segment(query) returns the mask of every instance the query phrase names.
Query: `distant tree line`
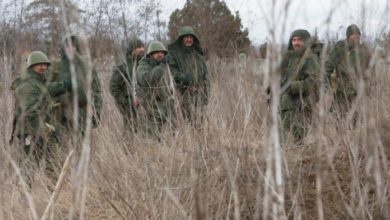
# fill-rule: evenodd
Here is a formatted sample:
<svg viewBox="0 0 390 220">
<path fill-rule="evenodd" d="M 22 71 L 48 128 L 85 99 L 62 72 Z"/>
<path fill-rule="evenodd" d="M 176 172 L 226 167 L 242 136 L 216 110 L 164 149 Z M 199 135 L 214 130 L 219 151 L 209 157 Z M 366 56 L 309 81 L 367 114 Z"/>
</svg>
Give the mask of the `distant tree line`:
<svg viewBox="0 0 390 220">
<path fill-rule="evenodd" d="M 26 50 L 30 51 L 38 49 L 43 51 L 52 57 L 56 55 L 60 44 L 66 33 L 74 33 L 78 34 L 82 31 L 88 38 L 92 55 L 97 58 L 109 55 L 118 56 L 129 38 L 138 37 L 146 42 L 156 39 L 167 43 L 175 39 L 179 28 L 183 25 L 191 25 L 199 35 L 202 44 L 207 53 L 214 54 L 221 57 L 234 56 L 238 53 L 247 51 L 250 46 L 247 29 L 243 29 L 239 13 L 232 14 L 223 0 L 188 0 L 182 9 L 178 9 L 171 14 L 169 24 L 161 18 L 162 8 L 160 0 L 107 0 L 85 1 L 63 0 L 56 1 L 50 0 L 35 0 L 28 4 L 23 0 L 15 0 L 3 5 L 0 17 L 1 54 L 14 57 L 23 54 Z"/>
</svg>

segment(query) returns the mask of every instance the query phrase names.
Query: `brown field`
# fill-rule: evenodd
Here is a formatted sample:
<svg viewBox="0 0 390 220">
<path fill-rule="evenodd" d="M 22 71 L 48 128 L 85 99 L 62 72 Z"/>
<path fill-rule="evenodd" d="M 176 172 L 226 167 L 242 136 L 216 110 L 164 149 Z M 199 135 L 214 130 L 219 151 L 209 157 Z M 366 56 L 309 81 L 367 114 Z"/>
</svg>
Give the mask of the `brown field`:
<svg viewBox="0 0 390 220">
<path fill-rule="evenodd" d="M 91 145 L 82 147 L 87 154 L 73 156 L 70 163 L 70 172 L 65 173 L 63 185 L 55 192 L 60 194 L 52 202 L 46 217 L 52 219 L 82 218 L 87 219 L 390 219 L 390 172 L 389 168 L 390 148 L 390 64 L 378 59 L 377 66 L 370 71 L 371 77 L 369 82 L 360 82 L 370 93 L 361 92 L 354 109 L 358 112 L 358 120 L 355 125 L 346 119 L 340 119 L 337 114 L 326 111 L 325 105 L 319 104 L 317 116 L 303 144 L 298 146 L 285 139 L 273 121 L 275 114 L 267 103 L 263 79 L 267 79 L 264 68 L 260 68 L 260 64 L 248 58 L 246 66 L 235 64 L 230 60 L 210 60 L 209 66 L 212 89 L 209 104 L 205 111 L 206 119 L 201 128 L 196 129 L 185 123 L 174 129 L 168 127 L 163 131 L 159 140 L 141 132 L 134 134 L 124 133 L 121 117 L 108 90 L 108 85 L 113 65 L 112 61 L 99 62 L 98 70 L 103 88 L 103 107 L 100 126 L 92 131 Z M 24 170 L 35 177 L 31 187 L 23 188 L 12 161 L 18 166 L 19 151 L 8 144 L 13 112 L 13 98 L 9 88 L 11 80 L 10 60 L 3 59 L 0 64 L 5 75 L 0 94 L 0 121 L 3 130 L 0 134 L 1 141 L 0 168 L 0 219 L 40 219 L 50 200 L 56 179 L 45 174 L 43 165 L 35 169 Z M 82 145 L 73 146 L 64 143 L 58 151 L 58 173 L 71 148 L 78 150 Z M 86 163 L 79 165 L 80 159 L 85 159 Z M 281 141 L 280 145 L 274 141 L 275 137 Z"/>
</svg>

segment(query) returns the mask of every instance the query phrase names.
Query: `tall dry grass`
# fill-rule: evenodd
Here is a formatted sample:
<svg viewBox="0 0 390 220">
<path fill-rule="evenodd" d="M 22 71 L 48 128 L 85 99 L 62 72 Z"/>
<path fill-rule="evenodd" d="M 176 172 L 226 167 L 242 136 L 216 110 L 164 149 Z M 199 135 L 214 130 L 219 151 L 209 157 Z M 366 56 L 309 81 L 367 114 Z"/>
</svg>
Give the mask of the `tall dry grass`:
<svg viewBox="0 0 390 220">
<path fill-rule="evenodd" d="M 1 57 L 0 70 L 4 75 L 0 93 L 0 120 L 2 125 L 0 159 L 0 219 L 390 219 L 389 205 L 390 110 L 389 63 L 374 57 L 371 68 L 367 72 L 369 80 L 358 80 L 359 95 L 350 115 L 358 114 L 356 124 L 348 117 L 341 117 L 335 112 L 328 111 L 328 94 L 322 93 L 317 112 L 307 136 L 299 146 L 286 138 L 278 123 L 278 67 L 281 56 L 280 48 L 271 48 L 266 61 L 258 61 L 250 57 L 242 63 L 232 60 L 210 59 L 209 63 L 211 90 L 209 103 L 205 110 L 205 120 L 201 127 L 196 129 L 187 123 L 180 124 L 176 127 L 164 127 L 158 140 L 141 131 L 134 133 L 125 131 L 120 115 L 109 92 L 108 86 L 114 62 L 109 59 L 99 61 L 97 68 L 102 85 L 103 105 L 100 127 L 91 131 L 91 139 L 81 143 L 66 141 L 57 150 L 54 161 L 56 178 L 47 175 L 44 164 L 33 169 L 26 169 L 18 163 L 22 151 L 8 143 L 11 131 L 14 101 L 9 87 L 12 81 L 11 57 Z M 24 182 L 23 172 L 29 172 L 34 178 L 30 188 Z M 268 104 L 265 89 L 271 85 L 274 98 Z M 75 152 L 66 165 L 62 167 L 71 150 Z M 277 41 L 276 36 L 272 36 L 271 44 Z M 271 27 L 273 22 L 279 23 L 270 18 Z M 277 17 L 278 13 L 271 15 Z"/>
<path fill-rule="evenodd" d="M 71 163 L 70 171 L 65 174 L 63 185 L 56 192 L 59 199 L 51 198 L 56 181 L 46 175 L 43 167 L 32 170 L 34 179 L 31 189 L 24 189 L 8 157 L 18 152 L 8 144 L 13 108 L 13 100 L 9 87 L 11 80 L 8 73 L 1 92 L 1 123 L 3 123 L 0 180 L 1 219 L 39 219 L 44 212 L 48 219 L 65 219 L 70 217 L 69 210 L 74 207 L 72 218 L 99 219 L 284 219 L 318 219 L 321 215 L 325 219 L 387 219 L 389 215 L 389 124 L 390 120 L 389 91 L 390 76 L 387 71 L 389 66 L 387 62 L 377 63 L 369 82 L 361 82 L 371 90 L 369 96 L 362 95 L 356 107 L 359 117 L 356 125 L 334 113 L 324 111 L 322 116 L 317 118 L 303 144 L 298 146 L 283 138 L 282 131 L 276 127 L 281 134 L 277 137 L 281 142 L 280 155 L 281 167 L 277 167 L 271 129 L 273 125 L 272 107 L 266 102 L 265 88 L 260 80 L 263 70 L 258 68 L 258 61 L 248 58 L 247 65 L 236 65 L 230 60 L 211 60 L 209 64 L 212 89 L 209 104 L 205 111 L 207 118 L 201 128 L 197 129 L 186 123 L 176 129 L 166 128 L 158 140 L 145 133 L 124 133 L 121 117 L 108 90 L 108 83 L 113 65 L 112 61 L 99 62 L 98 70 L 103 88 L 104 103 L 100 126 L 92 131 L 90 161 L 88 165 L 86 183 L 80 186 L 85 190 L 86 199 L 85 204 L 74 205 L 76 186 L 80 177 L 76 175 L 79 163 Z M 63 161 L 73 147 L 65 144 L 58 161 Z M 278 168 L 281 172 L 282 186 L 277 190 L 275 174 Z M 2 60 L 2 65 L 7 73 L 7 60 Z M 59 162 L 57 171 L 59 176 L 61 166 Z"/>
</svg>

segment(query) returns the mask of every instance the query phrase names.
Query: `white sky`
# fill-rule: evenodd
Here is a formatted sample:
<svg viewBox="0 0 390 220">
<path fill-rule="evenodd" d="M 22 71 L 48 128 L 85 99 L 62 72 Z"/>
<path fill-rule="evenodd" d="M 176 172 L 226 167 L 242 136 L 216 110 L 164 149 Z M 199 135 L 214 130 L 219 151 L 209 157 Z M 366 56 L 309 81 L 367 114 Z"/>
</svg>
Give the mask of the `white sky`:
<svg viewBox="0 0 390 220">
<path fill-rule="evenodd" d="M 259 44 L 265 42 L 267 38 L 270 38 L 270 27 L 273 27 L 272 23 L 273 11 L 275 12 L 275 22 L 277 27 L 276 32 L 279 40 L 285 41 L 293 30 L 298 29 L 307 29 L 312 35 L 317 28 L 320 38 L 324 38 L 328 35 L 333 37 L 338 36 L 339 39 L 345 37 L 345 29 L 349 24 L 354 23 L 361 27 L 364 36 L 374 37 L 390 29 L 390 0 L 292 0 L 287 13 L 283 9 L 288 0 L 225 0 L 229 8 L 232 12 L 239 11 L 242 21 L 244 27 L 248 28 L 250 38 L 254 44 Z M 163 7 L 163 14 L 168 18 L 171 12 L 177 8 L 181 8 L 185 5 L 185 0 L 161 0 Z M 277 2 L 276 9 L 272 10 L 272 2 Z M 283 35 L 281 26 L 285 22 L 285 30 Z M 331 18 L 330 22 L 326 22 L 329 17 Z"/>
</svg>

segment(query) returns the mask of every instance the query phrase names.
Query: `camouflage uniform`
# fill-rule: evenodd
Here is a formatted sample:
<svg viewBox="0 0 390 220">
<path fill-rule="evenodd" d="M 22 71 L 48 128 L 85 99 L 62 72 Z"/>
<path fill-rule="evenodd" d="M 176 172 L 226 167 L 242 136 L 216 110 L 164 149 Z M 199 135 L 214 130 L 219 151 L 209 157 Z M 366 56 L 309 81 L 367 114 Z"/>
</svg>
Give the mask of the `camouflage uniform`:
<svg viewBox="0 0 390 220">
<path fill-rule="evenodd" d="M 308 45 L 297 51 L 294 51 L 292 47 L 292 38 L 299 35 L 309 45 L 311 38 L 309 33 L 305 30 L 296 30 L 291 35 L 288 50 L 283 57 L 281 67 L 281 85 L 282 89 L 280 105 L 281 118 L 283 127 L 286 131 L 291 131 L 296 141 L 300 140 L 305 136 L 309 124 L 311 120 L 311 116 L 314 108 L 314 103 L 318 101 L 318 96 L 320 80 L 319 73 L 319 60 L 318 56 L 314 54 Z"/>
<path fill-rule="evenodd" d="M 136 119 L 137 115 L 136 112 L 136 108 L 133 103 L 136 89 L 136 76 L 134 75 L 140 58 L 133 55 L 133 50 L 139 47 L 143 47 L 144 45 L 142 41 L 138 39 L 134 39 L 129 42 L 129 45 L 126 54 L 126 61 L 120 64 L 114 68 L 112 76 L 110 82 L 110 91 L 120 111 L 123 116 L 124 126 L 128 128 L 134 127 L 135 130 L 137 127 Z"/>
<path fill-rule="evenodd" d="M 203 108 L 208 102 L 209 89 L 210 85 L 208 77 L 208 73 L 203 51 L 200 45 L 200 41 L 192 28 L 185 26 L 180 29 L 179 34 L 175 42 L 168 46 L 168 60 L 171 71 L 177 86 L 177 91 L 181 94 L 180 101 L 184 117 L 194 123 L 197 121 L 197 116 Z M 194 38 L 194 44 L 190 47 L 183 46 L 183 37 L 191 34 Z"/>
<path fill-rule="evenodd" d="M 14 90 L 15 100 L 15 112 L 13 124 L 13 133 L 11 139 L 11 143 L 16 136 L 19 141 L 19 145 L 22 146 L 26 154 L 32 154 L 38 163 L 43 155 L 47 153 L 47 148 L 51 141 L 55 139 L 54 133 L 55 129 L 52 125 L 51 114 L 52 101 L 48 90 L 45 84 L 46 80 L 45 75 L 34 72 L 32 65 L 44 63 L 50 65 L 50 61 L 47 59 L 46 55 L 39 51 L 33 51 L 29 57 L 28 67 L 25 73 L 13 83 L 12 89 Z"/>
<path fill-rule="evenodd" d="M 77 86 L 76 88 L 78 99 L 77 105 L 79 113 L 78 118 L 79 128 L 83 136 L 84 134 L 86 124 L 87 104 L 87 97 L 86 93 L 87 83 L 87 62 L 86 58 L 82 56 L 78 38 L 74 36 L 71 36 L 64 41 L 63 47 L 60 52 L 61 56 L 61 60 L 54 65 L 58 65 L 58 73 L 53 72 L 59 76 L 55 76 L 55 79 L 48 85 L 49 89 L 53 95 L 53 99 L 56 100 L 56 111 L 58 111 L 59 118 L 57 118 L 66 132 L 72 131 L 73 127 L 73 99 L 75 95 L 72 90 L 71 71 L 71 62 L 65 51 L 65 46 L 71 43 L 76 49 L 76 53 L 74 54 L 73 61 Z M 94 128 L 98 126 L 100 118 L 100 111 L 102 106 L 101 87 L 97 73 L 94 67 L 92 67 L 92 80 L 91 89 L 92 94 L 91 101 L 93 114 L 92 117 L 92 124 Z M 71 85 L 66 85 L 68 83 Z M 67 88 L 65 92 L 63 91 Z"/>
<path fill-rule="evenodd" d="M 156 52 L 161 51 L 167 53 L 165 47 L 161 42 L 155 41 L 150 44 L 147 52 L 147 56 L 140 61 L 137 70 L 137 81 L 139 85 L 139 94 L 142 100 L 141 104 L 145 109 L 147 121 L 146 125 L 150 133 L 157 133 L 165 122 L 172 122 L 172 117 L 174 102 L 172 88 L 170 87 L 171 83 L 167 70 L 166 61 L 165 57 L 162 61 L 155 60 L 151 55 Z"/>
<path fill-rule="evenodd" d="M 360 35 L 360 29 L 355 25 L 350 25 L 347 29 L 347 40 L 338 41 L 332 50 L 325 64 L 327 81 L 330 84 L 331 90 L 334 94 L 334 107 L 338 107 L 342 114 L 347 112 L 357 94 L 357 90 L 356 89 L 359 78 L 364 77 L 364 74 L 368 67 L 371 56 L 368 47 L 364 44 L 356 44 L 348 40 L 352 34 L 356 33 Z"/>
</svg>

